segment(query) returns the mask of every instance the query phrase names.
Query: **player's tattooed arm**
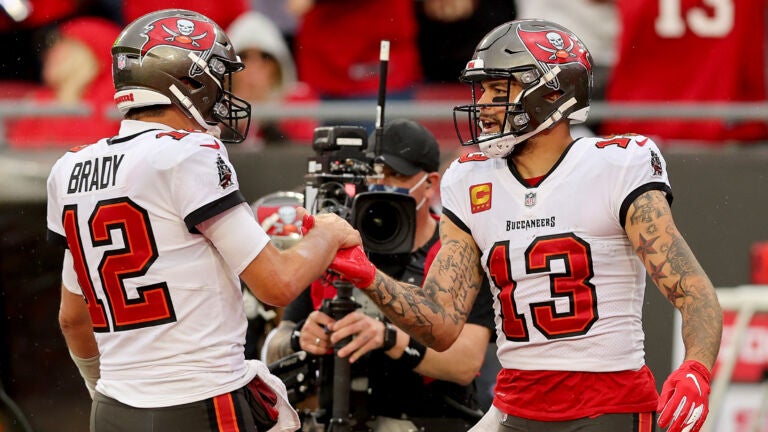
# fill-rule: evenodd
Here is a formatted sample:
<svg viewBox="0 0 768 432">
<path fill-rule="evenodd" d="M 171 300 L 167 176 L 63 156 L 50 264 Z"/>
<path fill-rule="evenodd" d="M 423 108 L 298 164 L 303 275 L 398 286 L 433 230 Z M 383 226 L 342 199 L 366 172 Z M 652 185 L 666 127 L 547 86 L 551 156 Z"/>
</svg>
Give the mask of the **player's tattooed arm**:
<svg viewBox="0 0 768 432">
<path fill-rule="evenodd" d="M 447 349 L 459 335 L 482 283 L 482 270 L 480 266 L 480 254 L 471 236 L 462 231 L 445 218 L 440 223 L 441 240 L 442 245 L 421 288 L 394 280 L 378 271 L 375 281 L 366 292 L 380 307 L 383 312 L 399 327 L 423 343 L 439 351 Z"/>
<path fill-rule="evenodd" d="M 631 206 L 627 216 L 626 231 L 635 251 L 642 261 L 650 277 L 659 289 L 681 313 L 683 338 L 686 349 L 686 359 L 696 359 L 711 368 L 717 356 L 722 332 L 722 314 L 713 285 L 675 225 L 669 205 L 663 193 L 659 191 L 649 191 L 639 196 Z"/>
</svg>

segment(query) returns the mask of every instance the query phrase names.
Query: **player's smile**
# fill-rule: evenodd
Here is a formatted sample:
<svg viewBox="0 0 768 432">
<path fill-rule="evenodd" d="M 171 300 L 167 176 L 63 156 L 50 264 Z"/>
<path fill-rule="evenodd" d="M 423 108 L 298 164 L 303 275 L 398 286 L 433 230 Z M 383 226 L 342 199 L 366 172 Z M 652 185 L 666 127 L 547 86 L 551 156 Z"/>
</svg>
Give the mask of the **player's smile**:
<svg viewBox="0 0 768 432">
<path fill-rule="evenodd" d="M 500 123 L 496 118 L 496 116 L 485 115 L 481 115 L 479 121 L 479 126 L 483 134 L 488 134 L 497 133 L 501 132 Z"/>
</svg>

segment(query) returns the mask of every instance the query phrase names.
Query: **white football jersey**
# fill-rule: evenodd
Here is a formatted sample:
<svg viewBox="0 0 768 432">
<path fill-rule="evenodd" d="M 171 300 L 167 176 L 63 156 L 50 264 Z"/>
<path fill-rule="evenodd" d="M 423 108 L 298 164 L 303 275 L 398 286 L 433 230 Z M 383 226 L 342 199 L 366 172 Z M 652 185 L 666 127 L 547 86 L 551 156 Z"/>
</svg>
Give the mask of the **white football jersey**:
<svg viewBox="0 0 768 432">
<path fill-rule="evenodd" d="M 664 191 L 671 200 L 665 161 L 655 143 L 643 136 L 632 135 L 607 138 L 580 138 L 571 145 L 553 168 L 536 187 L 529 186 L 508 164 L 507 159 L 489 159 L 478 153 L 467 155 L 453 162 L 442 179 L 441 194 L 444 214 L 473 237 L 482 254 L 482 264 L 489 278 L 494 300 L 499 358 L 502 366 L 510 369 L 602 372 L 639 369 L 644 363 L 644 337 L 641 321 L 646 272 L 629 241 L 623 227 L 629 205 L 643 192 L 654 189 Z"/>
<path fill-rule="evenodd" d="M 256 373 L 246 365 L 243 352 L 246 324 L 239 279 L 210 242 L 196 230 L 195 225 L 244 202 L 235 172 L 220 141 L 205 133 L 173 130 L 162 124 L 123 120 L 118 136 L 72 150 L 56 161 L 48 180 L 48 237 L 65 243 L 72 255 L 78 283 L 65 284 L 72 292 L 83 295 L 87 301 L 101 355 L 101 374 L 96 390 L 134 407 L 161 407 L 197 401 L 234 390 L 247 384 Z M 262 230 L 251 252 L 255 257 L 270 240 Z"/>
</svg>

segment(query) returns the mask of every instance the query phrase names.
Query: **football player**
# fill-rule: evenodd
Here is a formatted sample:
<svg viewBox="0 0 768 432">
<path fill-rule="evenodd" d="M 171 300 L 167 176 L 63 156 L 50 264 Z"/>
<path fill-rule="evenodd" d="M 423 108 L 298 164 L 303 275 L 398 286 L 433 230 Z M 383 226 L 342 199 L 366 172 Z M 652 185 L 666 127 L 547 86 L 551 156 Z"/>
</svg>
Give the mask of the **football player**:
<svg viewBox="0 0 768 432">
<path fill-rule="evenodd" d="M 473 104 L 454 108 L 455 120 L 466 118 L 469 139 L 462 142 L 479 146 L 480 151 L 457 158 L 443 176 L 441 191 L 443 210 L 440 223 L 441 247 L 420 292 L 377 271 L 354 249 L 340 253 L 332 266 L 376 301 L 391 320 L 425 344 L 442 351 L 451 345 L 459 334 L 481 286 L 482 274 L 488 275 L 495 303 L 498 355 L 502 368 L 497 377 L 493 406 L 473 431 L 652 431 L 658 410 L 658 425 L 671 431 L 697 431 L 707 417 L 710 374 L 718 353 L 722 330 L 721 311 L 713 286 L 676 226 L 670 208 L 672 195 L 665 161 L 655 143 L 645 136 L 631 134 L 601 138 L 572 138 L 570 124 L 587 120 L 592 82 L 592 62 L 589 52 L 577 35 L 557 24 L 539 20 L 519 20 L 497 26 L 481 40 L 460 78 L 472 86 Z M 652 373 L 644 362 L 644 336 L 640 318 L 647 274 L 681 314 L 686 359 L 666 380 L 659 398 Z"/>
<path fill-rule="evenodd" d="M 296 430 L 299 419 L 285 397 L 285 386 L 259 361 L 246 361 L 243 352 L 246 324 L 239 278 L 243 280 L 259 300 L 277 306 L 285 306 L 326 269 L 339 247 L 360 245 L 360 235 L 344 220 L 333 214 L 303 217 L 305 223 L 314 229 L 290 249 L 279 250 L 269 240 L 239 190 L 238 179 L 223 143 L 217 137 L 222 126 L 235 141 L 243 139 L 237 123 L 250 121 L 250 106 L 227 90 L 230 76 L 244 68 L 222 28 L 201 14 L 173 9 L 149 13 L 125 27 L 111 48 L 116 105 L 124 117 L 118 135 L 70 150 L 55 163 L 48 180 L 48 237 L 65 248 L 62 276 L 60 323 L 66 342 L 93 398 L 91 431 L 143 431 L 166 430 L 207 431 L 267 430 L 275 426 L 281 430 Z"/>
</svg>

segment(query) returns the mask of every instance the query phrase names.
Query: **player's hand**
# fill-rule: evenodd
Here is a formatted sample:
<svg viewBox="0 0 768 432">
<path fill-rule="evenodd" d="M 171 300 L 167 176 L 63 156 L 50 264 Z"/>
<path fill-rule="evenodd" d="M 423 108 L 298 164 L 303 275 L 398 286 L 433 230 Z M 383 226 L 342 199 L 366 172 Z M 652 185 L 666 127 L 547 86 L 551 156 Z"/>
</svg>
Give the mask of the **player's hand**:
<svg viewBox="0 0 768 432">
<path fill-rule="evenodd" d="M 667 428 L 667 432 L 696 432 L 701 428 L 708 414 L 708 399 L 710 391 L 710 384 L 711 373 L 703 364 L 694 360 L 687 360 L 681 366 L 668 377 L 663 386 L 657 410 L 659 412 L 658 425 L 663 428 Z"/>
<path fill-rule="evenodd" d="M 365 354 L 371 351 L 382 347 L 384 342 L 385 324 L 381 321 L 366 315 L 359 311 L 354 311 L 349 313 L 341 319 L 331 325 L 331 342 L 335 344 L 350 336 L 354 336 L 346 345 L 337 351 L 337 354 L 340 358 L 349 357 L 349 362 L 353 363 Z"/>
<path fill-rule="evenodd" d="M 308 214 L 305 209 L 296 209 L 302 218 L 302 234 L 305 235 L 311 231 L 317 230 L 328 235 L 334 239 L 338 245 L 338 249 L 347 248 L 363 244 L 359 232 L 352 227 L 348 222 L 339 216 L 333 213 L 323 213 L 316 215 Z"/>
<path fill-rule="evenodd" d="M 299 339 L 299 344 L 302 350 L 315 355 L 323 355 L 328 353 L 333 347 L 330 337 L 330 332 L 326 330 L 330 324 L 334 321 L 331 317 L 324 313 L 316 310 L 310 313 L 301 329 Z"/>
<path fill-rule="evenodd" d="M 328 269 L 340 275 L 342 279 L 350 282 L 358 288 L 363 289 L 370 287 L 375 278 L 376 272 L 376 267 L 370 262 L 361 246 L 357 246 L 352 248 L 340 249 L 331 263 Z"/>
</svg>

